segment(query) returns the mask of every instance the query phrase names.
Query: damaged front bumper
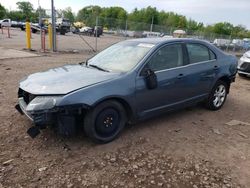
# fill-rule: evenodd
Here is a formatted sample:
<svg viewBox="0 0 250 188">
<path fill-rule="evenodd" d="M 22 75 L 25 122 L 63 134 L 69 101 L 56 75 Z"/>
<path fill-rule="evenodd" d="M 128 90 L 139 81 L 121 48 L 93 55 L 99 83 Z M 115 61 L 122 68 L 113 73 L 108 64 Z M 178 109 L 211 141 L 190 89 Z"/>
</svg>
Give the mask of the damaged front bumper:
<svg viewBox="0 0 250 188">
<path fill-rule="evenodd" d="M 34 122 L 34 124 L 41 126 L 47 124 L 53 123 L 53 117 L 52 119 L 53 114 L 59 111 L 60 110 L 55 108 L 47 109 L 43 109 L 35 110 L 37 109 L 31 110 L 30 108 L 32 107 L 28 106 L 33 104 L 27 104 L 24 99 L 25 98 L 18 98 L 18 105 L 16 105 L 16 109 L 22 114 L 25 114 L 30 120 Z"/>
<path fill-rule="evenodd" d="M 18 111 L 19 113 L 23 115 L 24 114 L 33 122 L 34 126 L 30 127 L 27 131 L 28 135 L 34 138 L 39 134 L 40 134 L 40 129 L 43 129 L 47 127 L 47 125 L 51 125 L 57 121 L 54 120 L 56 120 L 54 116 L 57 111 L 58 113 L 58 111 L 54 109 L 53 110 L 49 110 L 31 111 L 27 111 L 28 106 L 23 97 L 19 98 L 18 99 L 18 103 L 15 107 Z"/>
<path fill-rule="evenodd" d="M 76 116 L 82 115 L 89 107 L 86 105 L 81 104 L 62 106 L 56 105 L 59 103 L 63 96 L 34 96 L 30 94 L 25 93 L 23 96 L 19 95 L 18 103 L 15 107 L 21 114 L 25 114 L 34 124 L 27 132 L 32 138 L 36 137 L 40 133 L 40 129 L 44 129 L 49 125 L 56 125 L 57 129 L 60 134 L 69 135 L 73 134 L 75 132 Z"/>
</svg>

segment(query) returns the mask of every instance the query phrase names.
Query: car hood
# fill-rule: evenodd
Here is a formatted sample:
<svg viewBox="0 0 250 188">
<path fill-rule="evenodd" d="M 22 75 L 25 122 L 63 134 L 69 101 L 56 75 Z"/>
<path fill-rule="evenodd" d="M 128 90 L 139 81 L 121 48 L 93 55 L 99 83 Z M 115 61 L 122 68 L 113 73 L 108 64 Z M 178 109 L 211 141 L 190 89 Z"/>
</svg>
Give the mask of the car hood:
<svg viewBox="0 0 250 188">
<path fill-rule="evenodd" d="M 96 69 L 88 67 L 84 65 L 66 65 L 66 66 L 50 69 L 48 71 L 32 74 L 27 77 L 20 82 L 20 88 L 30 93 L 37 95 L 65 94 L 66 94 L 75 90 L 106 81 L 117 77 L 121 74 L 118 73 L 106 72 Z"/>
<path fill-rule="evenodd" d="M 239 63 L 241 64 L 242 63 L 247 62 L 245 63 L 250 63 L 250 51 L 247 51 L 240 59 Z"/>
<path fill-rule="evenodd" d="M 250 59 L 250 51 L 248 51 L 245 53 L 248 59 Z"/>
</svg>

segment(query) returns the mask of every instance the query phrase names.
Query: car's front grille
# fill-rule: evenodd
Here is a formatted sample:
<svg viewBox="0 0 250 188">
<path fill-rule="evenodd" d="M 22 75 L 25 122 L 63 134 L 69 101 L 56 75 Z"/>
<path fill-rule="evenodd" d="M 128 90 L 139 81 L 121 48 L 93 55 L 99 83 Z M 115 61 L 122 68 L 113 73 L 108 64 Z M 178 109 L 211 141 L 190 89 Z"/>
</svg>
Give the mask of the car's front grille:
<svg viewBox="0 0 250 188">
<path fill-rule="evenodd" d="M 248 72 L 250 72 L 250 63 L 248 63 L 244 62 L 240 67 L 240 70 Z"/>
<path fill-rule="evenodd" d="M 19 98 L 22 97 L 23 97 L 23 98 L 26 103 L 27 104 L 31 103 L 29 102 L 31 101 L 37 96 L 35 95 L 34 95 L 23 90 L 19 88 L 18 92 L 18 96 Z"/>
</svg>

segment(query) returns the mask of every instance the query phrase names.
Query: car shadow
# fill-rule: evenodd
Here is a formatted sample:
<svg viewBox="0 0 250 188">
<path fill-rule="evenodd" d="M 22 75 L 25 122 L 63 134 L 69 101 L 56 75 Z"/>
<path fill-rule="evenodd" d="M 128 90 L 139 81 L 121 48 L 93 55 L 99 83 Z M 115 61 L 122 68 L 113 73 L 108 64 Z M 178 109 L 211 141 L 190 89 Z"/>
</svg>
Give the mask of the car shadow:
<svg viewBox="0 0 250 188">
<path fill-rule="evenodd" d="M 83 147 L 85 148 L 104 146 L 108 149 L 109 148 L 116 148 L 116 143 L 127 144 L 131 139 L 129 138 L 139 135 L 146 129 L 153 129 L 158 128 L 159 130 L 163 121 L 167 126 L 168 122 L 173 122 L 177 120 L 175 119 L 180 119 L 185 116 L 189 116 L 192 112 L 201 114 L 207 110 L 201 104 L 197 104 L 197 105 L 189 107 L 183 109 L 170 112 L 161 114 L 146 120 L 140 121 L 133 124 L 127 124 L 123 131 L 118 137 L 118 138 L 111 142 L 106 144 L 102 144 L 95 143 L 86 136 L 83 129 L 82 121 L 77 122 L 76 134 L 67 136 L 58 134 L 54 129 L 48 129 L 42 130 L 39 136 L 44 142 L 44 144 L 50 147 L 57 145 L 66 150 L 71 150 L 78 149 Z M 176 127 L 169 127 L 172 129 L 178 128 L 178 122 Z M 138 138 L 133 138 L 133 140 L 140 139 Z"/>
<path fill-rule="evenodd" d="M 245 80 L 250 80 L 250 76 L 238 76 L 238 78 Z"/>
</svg>

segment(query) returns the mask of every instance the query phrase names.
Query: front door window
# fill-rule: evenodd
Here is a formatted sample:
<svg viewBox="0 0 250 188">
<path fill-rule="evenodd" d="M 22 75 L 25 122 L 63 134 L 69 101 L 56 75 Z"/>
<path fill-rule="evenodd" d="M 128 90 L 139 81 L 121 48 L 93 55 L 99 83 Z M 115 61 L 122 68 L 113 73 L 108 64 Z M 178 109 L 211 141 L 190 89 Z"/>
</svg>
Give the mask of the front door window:
<svg viewBox="0 0 250 188">
<path fill-rule="evenodd" d="M 174 44 L 172 45 L 168 45 L 161 48 L 155 53 L 149 61 L 148 64 L 148 68 L 149 68 L 154 71 L 159 71 L 173 68 L 178 67 L 183 65 L 183 57 L 182 44 Z"/>
</svg>

